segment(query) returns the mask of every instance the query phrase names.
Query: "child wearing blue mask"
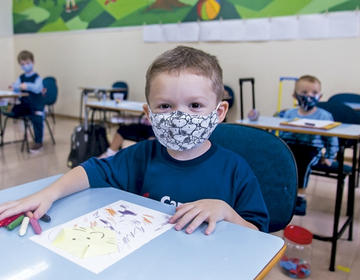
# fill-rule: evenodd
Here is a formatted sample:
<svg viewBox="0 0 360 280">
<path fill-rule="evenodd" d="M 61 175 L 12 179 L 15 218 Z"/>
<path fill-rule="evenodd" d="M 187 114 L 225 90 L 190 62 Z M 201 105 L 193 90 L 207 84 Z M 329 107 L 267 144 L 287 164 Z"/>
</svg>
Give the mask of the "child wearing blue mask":
<svg viewBox="0 0 360 280">
<path fill-rule="evenodd" d="M 215 57 L 200 50 L 184 46 L 180 46 L 157 57 L 147 71 L 145 92 L 147 103 L 144 110 L 152 125 L 156 139 L 143 141 L 119 151 L 113 156 L 101 159 L 92 158 L 67 173 L 48 187 L 29 197 L 0 205 L 0 219 L 28 210 L 33 210 L 36 218 L 40 218 L 50 207 L 53 201 L 70 194 L 92 187 L 114 187 L 176 206 L 176 211 L 169 221 L 175 224 L 175 230 L 185 229 L 186 233 L 191 234 L 204 222 L 208 223 L 205 234 L 210 235 L 215 229 L 217 222 L 223 220 L 257 230 L 268 231 L 269 217 L 258 182 L 250 168 L 242 157 L 209 141 L 208 138 L 218 123 L 224 121 L 228 108 L 228 103 L 223 100 L 224 88 L 222 78 L 222 70 Z"/>
<path fill-rule="evenodd" d="M 287 132 L 280 132 L 280 137 L 288 144 L 294 155 L 297 164 L 298 172 L 298 196 L 295 210 L 295 214 L 303 216 L 306 215 L 306 198 L 305 200 L 306 189 L 311 171 L 311 166 L 316 165 L 319 161 L 325 165 L 331 166 L 338 150 L 338 141 L 337 137 L 325 137 L 317 135 L 303 134 Z M 333 120 L 333 116 L 328 112 L 316 106 L 322 96 L 321 91 L 321 82 L 314 76 L 307 75 L 301 77 L 296 81 L 293 96 L 298 102 L 299 107 L 285 111 L 284 118 L 292 119 L 297 118 L 303 118 L 321 120 Z M 327 148 L 324 157 L 322 154 L 322 148 Z"/>
<path fill-rule="evenodd" d="M 13 84 L 9 86 L 10 89 L 16 92 L 20 91 L 28 93 L 29 95 L 20 99 L 21 103 L 13 107 L 12 112 L 15 116 L 29 115 L 33 126 L 35 137 L 35 141 L 34 145 L 29 149 L 30 153 L 38 153 L 43 150 L 43 122 L 44 106 L 42 93 L 43 87 L 43 83 L 42 78 L 33 70 L 34 64 L 34 57 L 32 53 L 28 51 L 22 51 L 18 56 L 18 61 L 21 67 L 24 72 Z"/>
</svg>

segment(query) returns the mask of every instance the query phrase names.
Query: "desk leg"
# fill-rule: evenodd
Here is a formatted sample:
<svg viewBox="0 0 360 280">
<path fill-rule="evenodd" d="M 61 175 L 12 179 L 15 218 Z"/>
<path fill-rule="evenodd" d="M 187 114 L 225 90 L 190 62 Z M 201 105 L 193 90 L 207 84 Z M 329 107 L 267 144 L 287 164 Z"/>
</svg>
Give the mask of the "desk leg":
<svg viewBox="0 0 360 280">
<path fill-rule="evenodd" d="M 330 265 L 329 270 L 331 271 L 335 271 L 335 261 L 336 257 L 337 241 L 341 233 L 338 232 L 339 221 L 340 219 L 341 207 L 343 191 L 344 184 L 343 177 L 344 154 L 344 149 L 345 149 L 344 145 L 339 146 L 338 159 L 338 164 L 339 162 L 338 169 L 337 191 L 336 193 L 335 212 L 334 216 L 333 235 L 331 239 L 332 244 L 331 255 Z"/>
<path fill-rule="evenodd" d="M 1 139 L 0 142 L 0 146 L 3 146 L 3 135 L 4 131 L 3 133 L 2 117 L 2 112 L 0 112 L 0 135 Z"/>
</svg>

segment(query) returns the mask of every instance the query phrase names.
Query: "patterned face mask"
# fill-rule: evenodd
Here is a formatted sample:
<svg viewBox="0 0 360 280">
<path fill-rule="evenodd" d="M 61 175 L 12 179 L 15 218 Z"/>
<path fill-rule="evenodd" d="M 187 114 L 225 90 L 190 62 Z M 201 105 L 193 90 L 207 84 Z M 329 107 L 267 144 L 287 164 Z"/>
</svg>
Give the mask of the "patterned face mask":
<svg viewBox="0 0 360 280">
<path fill-rule="evenodd" d="M 217 110 L 220 104 L 220 102 L 216 109 L 208 115 L 203 116 L 203 115 L 190 114 L 179 111 L 175 111 L 168 113 L 152 113 L 149 107 L 149 116 L 155 136 L 162 145 L 172 150 L 179 151 L 183 151 L 192 149 L 200 145 L 209 138 L 219 121 Z"/>
<path fill-rule="evenodd" d="M 309 96 L 299 95 L 299 94 L 295 92 L 295 95 L 298 101 L 299 106 L 300 106 L 306 111 L 308 111 L 314 108 L 317 104 L 321 96 L 319 95 L 313 96 Z"/>
</svg>

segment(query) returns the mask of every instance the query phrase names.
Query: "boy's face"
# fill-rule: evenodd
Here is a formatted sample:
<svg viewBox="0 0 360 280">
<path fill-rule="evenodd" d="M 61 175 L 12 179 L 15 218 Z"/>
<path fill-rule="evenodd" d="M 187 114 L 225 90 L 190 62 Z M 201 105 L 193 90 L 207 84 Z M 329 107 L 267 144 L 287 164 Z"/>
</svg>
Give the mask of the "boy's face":
<svg viewBox="0 0 360 280">
<path fill-rule="evenodd" d="M 33 66 L 34 62 L 30 59 L 25 59 L 27 60 L 20 60 L 19 64 L 20 64 L 21 67 L 25 73 L 29 73 L 33 71 Z"/>
<path fill-rule="evenodd" d="M 32 60 L 28 59 L 24 60 L 20 60 L 19 64 L 22 66 L 28 65 L 28 64 L 32 63 L 33 65 L 34 62 Z"/>
<path fill-rule="evenodd" d="M 185 113 L 201 115 L 207 115 L 214 111 L 218 104 L 216 95 L 212 89 L 212 84 L 211 80 L 205 77 L 193 74 L 189 72 L 182 72 L 180 75 L 163 73 L 155 77 L 151 83 L 149 98 L 149 104 L 150 108 L 153 113 L 168 113 L 174 111 L 181 111 Z M 224 102 L 221 102 L 219 108 L 221 112 L 218 112 L 219 120 L 223 120 L 220 115 L 227 112 L 227 105 L 224 109 Z M 145 104 L 144 109 L 148 116 L 148 108 Z"/>
<path fill-rule="evenodd" d="M 310 96 L 314 97 L 320 94 L 321 94 L 321 85 L 317 82 L 312 82 L 304 80 L 301 80 L 296 83 L 295 90 L 296 93 L 302 96 Z M 296 98 L 295 95 L 296 94 L 293 94 L 294 98 Z"/>
</svg>

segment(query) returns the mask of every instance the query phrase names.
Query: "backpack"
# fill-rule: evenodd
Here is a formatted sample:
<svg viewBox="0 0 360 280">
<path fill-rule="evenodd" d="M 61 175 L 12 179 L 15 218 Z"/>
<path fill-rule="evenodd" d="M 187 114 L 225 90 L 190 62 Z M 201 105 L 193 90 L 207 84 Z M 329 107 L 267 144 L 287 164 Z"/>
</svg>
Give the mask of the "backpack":
<svg viewBox="0 0 360 280">
<path fill-rule="evenodd" d="M 70 153 L 68 157 L 67 166 L 72 169 L 88 159 L 92 157 L 97 157 L 106 151 L 109 146 L 107 138 L 106 128 L 103 125 L 91 123 L 86 131 L 83 124 L 76 127 L 73 132 L 71 136 L 71 149 Z"/>
</svg>

